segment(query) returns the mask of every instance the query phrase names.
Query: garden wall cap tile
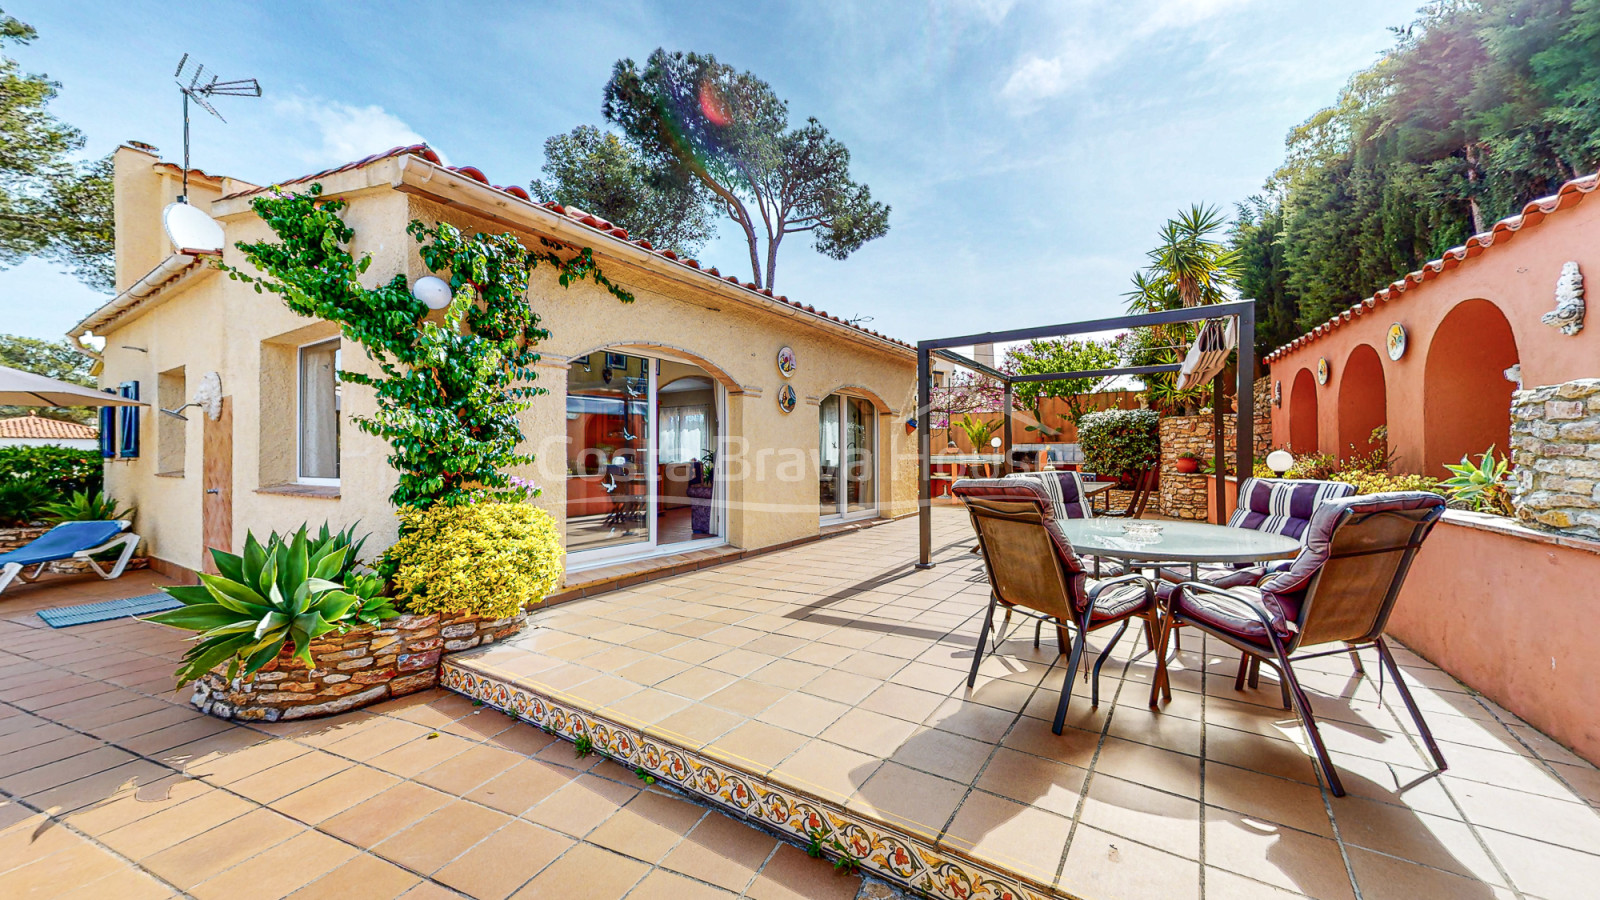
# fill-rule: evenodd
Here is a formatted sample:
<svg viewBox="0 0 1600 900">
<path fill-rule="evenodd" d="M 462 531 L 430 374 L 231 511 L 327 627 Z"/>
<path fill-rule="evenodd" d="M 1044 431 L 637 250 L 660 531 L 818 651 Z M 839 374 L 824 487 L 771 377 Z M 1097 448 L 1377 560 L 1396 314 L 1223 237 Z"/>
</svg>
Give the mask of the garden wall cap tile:
<svg viewBox="0 0 1600 900">
<path fill-rule="evenodd" d="M 754 283 L 744 282 L 736 276 L 722 276 L 714 267 L 704 266 L 697 260 L 679 256 L 671 250 L 654 248 L 647 240 L 630 240 L 627 230 L 590 212 L 551 201 L 535 202 L 524 188 L 516 186 L 504 187 L 493 184 L 481 170 L 472 166 L 446 166 L 436 151 L 424 143 L 401 146 L 313 174 L 274 183 L 280 188 L 303 184 L 338 173 L 367 167 L 386 160 L 402 156 L 417 157 L 493 188 L 530 205 L 542 208 L 611 238 L 623 241 L 686 268 L 696 270 L 792 308 L 827 320 L 905 349 L 913 349 L 912 345 L 871 329 L 865 328 L 813 307 L 799 304 Z M 224 200 L 267 193 L 272 187 L 260 187 L 224 195 Z"/>
<path fill-rule="evenodd" d="M 1539 223 L 1557 211 L 1572 208 L 1600 186 L 1600 172 L 1566 182 L 1555 194 L 1529 202 L 1520 213 L 1500 220 L 1485 232 L 1471 236 L 1462 246 L 1454 248 L 1359 302 L 1287 344 L 1266 355 L 1262 362 L 1270 364 L 1287 353 L 1305 346 L 1383 303 L 1399 299 L 1405 291 L 1433 279 L 1471 259 L 1478 257 L 1492 247 L 1507 243 L 1522 229 Z"/>
</svg>

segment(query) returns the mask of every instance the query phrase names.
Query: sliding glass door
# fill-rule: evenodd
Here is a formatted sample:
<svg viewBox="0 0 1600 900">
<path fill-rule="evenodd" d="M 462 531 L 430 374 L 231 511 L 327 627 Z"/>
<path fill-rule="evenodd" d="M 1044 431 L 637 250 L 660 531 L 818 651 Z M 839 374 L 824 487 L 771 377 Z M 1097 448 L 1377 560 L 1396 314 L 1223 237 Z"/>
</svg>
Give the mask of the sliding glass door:
<svg viewBox="0 0 1600 900">
<path fill-rule="evenodd" d="M 824 520 L 836 520 L 874 514 L 876 509 L 875 472 L 876 413 L 869 400 L 836 393 L 824 399 L 819 406 L 819 513 Z"/>
<path fill-rule="evenodd" d="M 723 532 L 722 489 L 716 477 L 715 457 L 722 417 L 720 388 L 703 369 L 688 363 L 601 351 L 576 360 L 569 367 L 567 402 L 567 545 L 569 569 L 718 543 Z"/>
</svg>

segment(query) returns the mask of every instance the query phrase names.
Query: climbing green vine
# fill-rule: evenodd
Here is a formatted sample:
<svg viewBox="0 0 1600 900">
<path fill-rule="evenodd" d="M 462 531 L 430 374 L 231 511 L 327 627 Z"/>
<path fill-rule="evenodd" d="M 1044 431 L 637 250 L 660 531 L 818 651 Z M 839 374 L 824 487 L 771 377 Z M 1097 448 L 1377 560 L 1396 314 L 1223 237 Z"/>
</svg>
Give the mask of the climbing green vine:
<svg viewBox="0 0 1600 900">
<path fill-rule="evenodd" d="M 518 416 L 543 389 L 534 385 L 538 343 L 550 337 L 526 298 L 531 271 L 541 265 L 555 267 L 561 286 L 591 279 L 624 303 L 634 296 L 606 278 L 587 248 L 576 250 L 546 239 L 538 250 L 529 250 L 510 234 L 467 236 L 453 225 L 411 222 L 407 230 L 421 245 L 420 256 L 431 272 L 447 272 L 453 297 L 440 322 L 426 319 L 428 308 L 413 297 L 404 274 L 372 289 L 359 283 L 372 262 L 370 255 L 354 256 L 346 249 L 356 232 L 338 216 L 346 202 L 322 197 L 320 183 L 301 193 L 270 192 L 251 203 L 278 240 L 236 244 L 260 276 L 223 264 L 230 278 L 252 284 L 257 292 L 278 293 L 293 312 L 338 323 L 345 338 L 363 347 L 380 368 L 381 376 L 341 370 L 344 381 L 373 388 L 378 410 L 371 416 L 352 417 L 360 429 L 390 443 L 389 462 L 400 474 L 390 501 L 398 507 L 457 505 L 486 497 L 526 497 L 529 488 L 514 482 L 505 470 L 534 460 L 517 449 L 523 438 Z"/>
</svg>

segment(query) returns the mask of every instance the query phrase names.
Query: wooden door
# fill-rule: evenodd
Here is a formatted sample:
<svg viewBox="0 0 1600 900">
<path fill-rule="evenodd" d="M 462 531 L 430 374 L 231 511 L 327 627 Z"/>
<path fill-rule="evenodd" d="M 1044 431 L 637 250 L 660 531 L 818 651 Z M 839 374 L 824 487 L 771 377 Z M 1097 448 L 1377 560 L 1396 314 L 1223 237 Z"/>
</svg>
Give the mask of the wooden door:
<svg viewBox="0 0 1600 900">
<path fill-rule="evenodd" d="M 231 494 L 233 467 L 233 433 L 231 397 L 224 397 L 221 402 L 221 413 L 217 419 L 204 418 L 203 434 L 202 509 L 203 571 L 209 573 L 218 572 L 209 551 L 210 547 L 232 552 L 232 515 Z"/>
</svg>

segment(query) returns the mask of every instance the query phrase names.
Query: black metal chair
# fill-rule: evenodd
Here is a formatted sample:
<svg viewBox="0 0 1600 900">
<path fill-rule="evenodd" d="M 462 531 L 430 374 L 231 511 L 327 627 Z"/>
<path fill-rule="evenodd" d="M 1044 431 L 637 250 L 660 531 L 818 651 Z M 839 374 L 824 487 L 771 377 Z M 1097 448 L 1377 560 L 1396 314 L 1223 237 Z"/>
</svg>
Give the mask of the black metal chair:
<svg viewBox="0 0 1600 900">
<path fill-rule="evenodd" d="M 991 598 L 979 637 L 967 686 L 974 686 L 998 605 L 1006 607 L 1006 622 L 1014 609 L 1036 619 L 1041 626 L 1045 621 L 1055 622 L 1059 641 L 1064 644 L 1062 629 L 1070 623 L 1072 634 L 1065 680 L 1051 730 L 1058 735 L 1063 732 L 1066 713 L 1089 633 L 1113 625 L 1120 626 L 1093 665 L 1091 704 L 1098 707 L 1098 674 L 1133 617 L 1142 618 L 1152 642 L 1158 624 L 1155 596 L 1149 580 L 1135 574 L 1099 581 L 1089 579 L 1083 563 L 1056 524 L 1055 505 L 1039 481 L 1029 478 L 959 480 L 951 490 L 969 509 L 991 586 Z"/>
<path fill-rule="evenodd" d="M 1292 707 L 1303 722 L 1325 778 L 1335 797 L 1345 793 L 1319 732 L 1311 705 L 1294 673 L 1292 662 L 1374 647 L 1440 771 L 1446 768 L 1445 760 L 1404 681 L 1382 634 L 1417 550 L 1445 510 L 1444 498 L 1426 492 L 1393 492 L 1329 500 L 1312 513 L 1305 546 L 1287 570 L 1272 575 L 1258 585 L 1226 588 L 1194 580 L 1180 585 L 1171 601 L 1170 616 L 1162 621 L 1156 641 L 1164 659 L 1167 636 L 1177 624 L 1195 627 L 1243 651 L 1252 661 L 1252 679 L 1262 661 L 1278 670 L 1286 707 Z M 1164 675 L 1158 675 L 1150 696 L 1154 707 L 1160 694 L 1170 701 L 1172 693 Z M 1335 649 L 1295 655 L 1302 646 L 1343 643 Z M 1235 686 L 1242 689 L 1245 674 L 1242 668 Z"/>
</svg>

